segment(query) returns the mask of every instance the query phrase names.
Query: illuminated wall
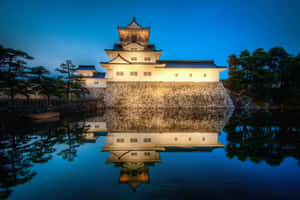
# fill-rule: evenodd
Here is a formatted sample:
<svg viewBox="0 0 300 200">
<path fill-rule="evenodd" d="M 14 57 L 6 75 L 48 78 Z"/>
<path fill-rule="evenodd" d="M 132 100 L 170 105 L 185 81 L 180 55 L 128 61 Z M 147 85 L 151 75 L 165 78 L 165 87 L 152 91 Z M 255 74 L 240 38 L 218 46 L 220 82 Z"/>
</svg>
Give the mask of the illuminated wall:
<svg viewBox="0 0 300 200">
<path fill-rule="evenodd" d="M 133 66 L 127 67 L 120 65 L 121 66 L 116 66 L 112 69 L 108 69 L 106 77 L 110 81 L 152 81 L 175 82 L 219 82 L 219 75 L 220 69 L 204 69 L 182 68 L 158 68 L 138 66 Z"/>
<path fill-rule="evenodd" d="M 103 151 L 108 150 L 117 149 L 121 150 L 123 148 L 127 150 L 132 150 L 140 148 L 144 149 L 148 148 L 154 150 L 158 150 L 163 151 L 165 147 L 221 147 L 225 146 L 218 142 L 218 133 L 207 133 L 191 132 L 193 133 L 185 132 L 177 132 L 173 133 L 110 133 L 106 136 L 106 140 L 107 144 L 104 146 Z"/>
<path fill-rule="evenodd" d="M 82 84 L 87 88 L 106 88 L 106 86 L 107 80 L 98 78 L 85 78 L 82 80 Z"/>
</svg>

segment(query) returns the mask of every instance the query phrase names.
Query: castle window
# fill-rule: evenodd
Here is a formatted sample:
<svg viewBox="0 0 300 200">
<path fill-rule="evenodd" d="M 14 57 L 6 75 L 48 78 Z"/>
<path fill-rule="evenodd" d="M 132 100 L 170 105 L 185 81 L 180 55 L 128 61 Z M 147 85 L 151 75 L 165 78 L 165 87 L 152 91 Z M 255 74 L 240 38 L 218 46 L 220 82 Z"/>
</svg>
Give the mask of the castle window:
<svg viewBox="0 0 300 200">
<path fill-rule="evenodd" d="M 130 72 L 130 76 L 137 76 L 139 74 L 136 72 Z"/>
<path fill-rule="evenodd" d="M 189 77 L 192 77 L 192 74 L 190 72 Z"/>
<path fill-rule="evenodd" d="M 98 84 L 100 82 L 96 81 L 95 80 L 94 84 Z"/>
<path fill-rule="evenodd" d="M 153 74 L 150 72 L 144 72 L 144 76 L 151 76 Z"/>
<path fill-rule="evenodd" d="M 203 136 L 202 141 L 205 141 L 207 139 L 204 137 Z"/>
<path fill-rule="evenodd" d="M 99 128 L 99 125 L 95 125 L 95 128 Z"/>
<path fill-rule="evenodd" d="M 144 61 L 150 61 L 150 57 L 144 57 Z"/>
<path fill-rule="evenodd" d="M 187 139 L 190 141 L 193 139 L 190 137 Z"/>
<path fill-rule="evenodd" d="M 119 76 L 123 76 L 124 74 L 124 72 L 116 72 L 116 75 Z"/>
<path fill-rule="evenodd" d="M 150 156 L 150 152 L 144 152 L 145 157 L 146 156 Z"/>
<path fill-rule="evenodd" d="M 178 73 L 177 74 L 176 72 L 175 77 L 178 77 Z"/>
<path fill-rule="evenodd" d="M 131 155 L 133 156 L 137 156 L 137 152 L 132 152 Z"/>
<path fill-rule="evenodd" d="M 117 138 L 116 142 L 119 143 L 124 143 L 124 138 Z"/>
<path fill-rule="evenodd" d="M 207 75 L 208 74 L 204 73 L 203 77 L 207 77 Z"/>
<path fill-rule="evenodd" d="M 132 51 L 136 51 L 138 49 L 136 48 L 131 48 Z"/>
<path fill-rule="evenodd" d="M 131 61 L 137 61 L 137 57 L 131 57 Z"/>
<path fill-rule="evenodd" d="M 147 143 L 151 142 L 151 138 L 144 138 L 144 142 Z"/>
<path fill-rule="evenodd" d="M 176 141 L 179 139 L 176 137 L 173 139 Z"/>
<path fill-rule="evenodd" d="M 130 141 L 132 143 L 137 143 L 138 142 L 137 138 L 131 138 Z"/>
<path fill-rule="evenodd" d="M 136 42 L 137 40 L 137 35 L 135 33 L 133 36 L 132 34 L 131 40 L 132 38 L 132 42 Z"/>
</svg>

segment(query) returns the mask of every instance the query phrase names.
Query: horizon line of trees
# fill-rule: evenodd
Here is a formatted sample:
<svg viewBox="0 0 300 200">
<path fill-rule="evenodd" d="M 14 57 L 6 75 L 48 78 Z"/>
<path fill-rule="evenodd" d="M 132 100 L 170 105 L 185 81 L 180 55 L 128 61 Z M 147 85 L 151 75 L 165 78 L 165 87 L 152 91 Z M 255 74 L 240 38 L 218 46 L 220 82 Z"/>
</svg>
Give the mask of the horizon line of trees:
<svg viewBox="0 0 300 200">
<path fill-rule="evenodd" d="M 266 102 L 270 104 L 283 105 L 293 105 L 300 104 L 300 80 L 298 77 L 300 73 L 300 54 L 294 56 L 290 54 L 282 47 L 272 47 L 269 51 L 265 51 L 263 48 L 259 48 L 253 51 L 252 53 L 247 50 L 242 51 L 239 55 L 231 54 L 228 61 L 229 66 L 228 79 L 224 81 L 226 87 L 238 95 L 246 95 L 251 97 L 258 102 Z"/>
<path fill-rule="evenodd" d="M 27 60 L 35 59 L 26 52 L 9 48 L 5 48 L 0 44 L 0 93 L 9 97 L 11 103 L 14 104 L 16 96 L 19 95 L 25 96 L 29 100 L 31 95 L 39 95 L 47 98 L 47 103 L 50 104 L 51 97 L 63 98 L 66 100 L 71 100 L 73 96 L 80 97 L 89 93 L 88 89 L 82 86 L 80 83 L 82 77 L 75 74 L 76 66 L 72 64 L 71 60 L 68 60 L 60 65 L 57 69 L 55 70 L 61 74 L 57 76 L 51 75 L 50 71 L 43 66 L 29 67 L 27 65 Z"/>
</svg>

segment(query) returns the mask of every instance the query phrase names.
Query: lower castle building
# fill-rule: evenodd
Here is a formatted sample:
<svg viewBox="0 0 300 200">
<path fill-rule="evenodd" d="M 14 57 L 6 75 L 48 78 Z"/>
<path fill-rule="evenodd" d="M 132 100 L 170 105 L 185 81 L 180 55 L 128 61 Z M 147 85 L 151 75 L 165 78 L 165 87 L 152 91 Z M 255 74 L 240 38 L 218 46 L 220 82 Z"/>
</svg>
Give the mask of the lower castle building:
<svg viewBox="0 0 300 200">
<path fill-rule="evenodd" d="M 157 50 L 153 44 L 149 44 L 149 40 L 150 28 L 145 28 L 139 25 L 133 17 L 133 21 L 126 27 L 118 27 L 120 42 L 119 44 L 115 44 L 113 49 L 104 49 L 110 60 L 111 61 L 99 63 L 106 70 L 106 74 L 97 72 L 94 66 L 79 66 L 77 72 L 83 77 L 82 81 L 85 86 L 90 89 L 91 95 L 95 98 L 100 98 L 104 96 L 108 106 L 123 106 L 128 107 L 132 103 L 127 99 L 129 94 L 133 97 L 138 106 L 144 106 L 148 103 L 161 106 L 167 101 L 172 108 L 172 96 L 169 100 L 170 95 L 174 95 L 195 96 L 194 91 L 197 97 L 188 101 L 193 101 L 213 99 L 216 101 L 221 99 L 222 102 L 204 103 L 201 107 L 206 106 L 214 107 L 217 105 L 221 107 L 232 107 L 233 105 L 221 82 L 219 80 L 219 72 L 226 70 L 226 67 L 218 66 L 211 60 L 160 60 L 162 50 Z M 189 93 L 183 93 L 175 94 L 174 91 L 181 90 L 190 91 L 186 88 L 195 88 Z M 138 101 L 146 98 L 149 101 Z M 173 101 L 178 101 L 185 100 L 181 98 Z M 142 98 L 138 95 L 144 95 Z"/>
</svg>

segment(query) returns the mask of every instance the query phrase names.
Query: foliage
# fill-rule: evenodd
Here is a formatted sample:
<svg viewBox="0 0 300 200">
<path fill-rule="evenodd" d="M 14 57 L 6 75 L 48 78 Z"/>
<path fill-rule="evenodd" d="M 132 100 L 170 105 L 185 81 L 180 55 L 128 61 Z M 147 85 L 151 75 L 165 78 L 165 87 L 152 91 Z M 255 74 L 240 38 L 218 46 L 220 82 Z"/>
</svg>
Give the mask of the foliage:
<svg viewBox="0 0 300 200">
<path fill-rule="evenodd" d="M 261 48 L 257 49 L 251 53 L 247 50 L 242 51 L 239 56 L 234 54 L 230 56 L 228 61 L 229 67 L 229 78 L 225 82 L 226 87 L 239 94 L 244 94 L 253 97 L 255 100 L 260 101 L 277 104 L 299 104 L 300 96 L 300 83 L 297 76 L 300 71 L 300 55 L 294 57 L 290 55 L 281 47 L 274 47 L 267 52 Z"/>
<path fill-rule="evenodd" d="M 255 163 L 259 163 L 263 161 L 272 166 L 279 166 L 285 158 L 292 157 L 296 159 L 300 162 L 300 147 L 299 143 L 300 137 L 298 133 L 300 129 L 299 122 L 299 113 L 270 112 L 258 112 L 246 113 L 242 111 L 236 111 L 224 129 L 224 131 L 228 133 L 226 147 L 227 157 L 232 158 L 237 157 L 237 159 L 243 162 L 249 160 Z"/>
<path fill-rule="evenodd" d="M 67 60 L 66 63 L 62 63 L 59 68 L 56 68 L 56 71 L 60 72 L 62 75 L 66 83 L 65 88 L 65 97 L 69 100 L 73 94 L 78 97 L 79 97 L 82 95 L 88 94 L 90 92 L 80 84 L 80 82 L 82 77 L 75 74 L 76 68 L 76 66 L 72 64 L 72 62 L 71 60 Z"/>
<path fill-rule="evenodd" d="M 70 162 L 75 160 L 77 150 L 84 142 L 82 135 L 86 132 L 87 127 L 79 125 L 77 120 L 85 121 L 85 117 L 79 116 L 79 119 L 65 119 L 58 122 L 42 124 L 38 127 L 36 126 L 28 128 L 23 127 L 21 128 L 14 125 L 10 126 L 6 126 L 6 130 L 0 134 L 0 191 L 0 198 L 3 199 L 8 198 L 11 193 L 12 193 L 15 186 L 24 184 L 26 183 L 36 176 L 37 172 L 35 172 L 33 166 L 36 164 L 42 164 L 47 162 L 52 159 L 53 155 L 58 154 L 68 161 Z M 68 148 L 61 150 L 57 145 L 59 144 Z M 18 123 L 16 120 L 14 124 Z M 20 131 L 24 129 L 24 132 Z"/>
<path fill-rule="evenodd" d="M 8 48 L 4 48 L 0 45 L 0 65 L 1 69 L 0 76 L 1 77 L 0 84 L 0 91 L 9 96 L 10 96 L 12 102 L 14 102 L 14 99 L 17 94 L 23 95 L 27 97 L 27 99 L 31 91 L 27 81 L 27 75 L 25 71 L 26 67 L 26 63 L 25 60 L 34 59 L 26 53 L 22 51 Z"/>
<path fill-rule="evenodd" d="M 30 55 L 25 52 L 18 50 L 6 48 L 0 45 L 0 91 L 4 94 L 9 96 L 13 105 L 17 95 L 22 95 L 29 99 L 31 94 L 37 94 L 46 97 L 49 105 L 51 97 L 66 97 L 69 101 L 72 96 L 80 97 L 90 92 L 80 84 L 81 78 L 80 76 L 75 75 L 76 67 L 70 60 L 67 60 L 66 63 L 61 65 L 60 68 L 56 69 L 58 72 L 62 73 L 63 76 L 54 77 L 45 67 L 41 66 L 31 67 L 27 67 L 26 60 L 34 59 Z"/>
</svg>

